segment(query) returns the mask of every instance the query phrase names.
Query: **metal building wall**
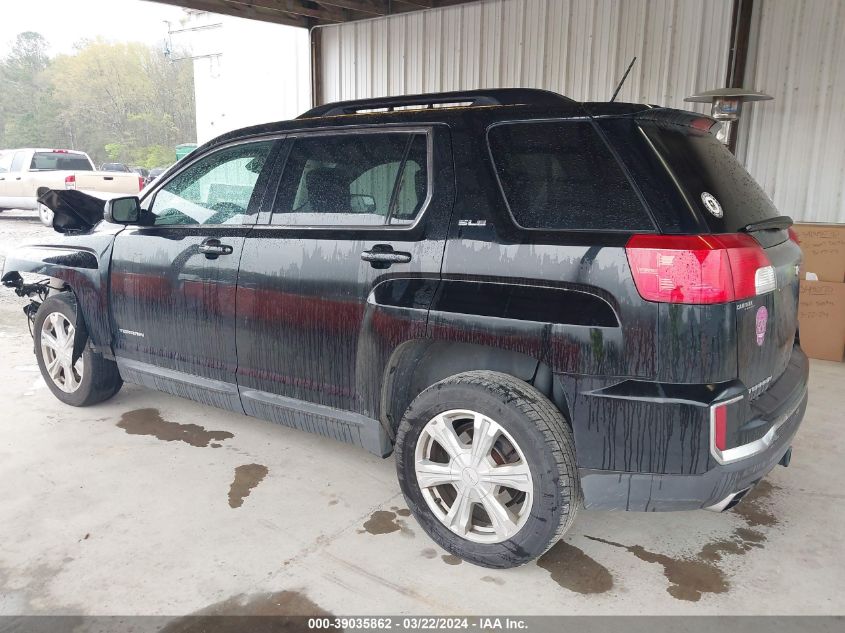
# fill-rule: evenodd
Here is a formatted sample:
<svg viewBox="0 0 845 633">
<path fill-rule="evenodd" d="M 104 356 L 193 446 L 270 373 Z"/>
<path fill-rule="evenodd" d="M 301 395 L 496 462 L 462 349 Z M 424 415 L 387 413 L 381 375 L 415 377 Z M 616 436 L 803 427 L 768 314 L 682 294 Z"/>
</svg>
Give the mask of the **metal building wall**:
<svg viewBox="0 0 845 633">
<path fill-rule="evenodd" d="M 683 98 L 697 91 L 724 85 L 731 28 L 732 0 L 488 0 L 481 2 L 338 25 L 322 27 L 321 50 L 322 91 L 323 101 L 435 91 L 498 87 L 539 87 L 557 91 L 579 100 L 607 100 L 633 55 L 639 59 L 617 99 L 684 107 Z"/>
<path fill-rule="evenodd" d="M 841 0 L 756 0 L 754 19 L 759 23 L 755 55 L 746 74 L 747 85 L 772 95 L 775 100 L 752 105 L 741 120 L 737 155 L 774 201 L 780 211 L 798 220 L 845 223 L 845 34 L 845 2 Z"/>
</svg>

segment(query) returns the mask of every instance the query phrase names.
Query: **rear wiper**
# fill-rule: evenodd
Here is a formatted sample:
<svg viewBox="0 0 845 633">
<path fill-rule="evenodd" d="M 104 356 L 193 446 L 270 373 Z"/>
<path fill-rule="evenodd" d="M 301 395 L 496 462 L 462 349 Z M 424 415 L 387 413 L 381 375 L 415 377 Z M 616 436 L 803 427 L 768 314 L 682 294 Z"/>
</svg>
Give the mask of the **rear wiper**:
<svg viewBox="0 0 845 633">
<path fill-rule="evenodd" d="M 760 230 L 779 229 L 788 229 L 793 223 L 792 217 L 787 216 L 778 216 L 748 224 L 739 230 L 743 232 L 751 232 Z"/>
</svg>

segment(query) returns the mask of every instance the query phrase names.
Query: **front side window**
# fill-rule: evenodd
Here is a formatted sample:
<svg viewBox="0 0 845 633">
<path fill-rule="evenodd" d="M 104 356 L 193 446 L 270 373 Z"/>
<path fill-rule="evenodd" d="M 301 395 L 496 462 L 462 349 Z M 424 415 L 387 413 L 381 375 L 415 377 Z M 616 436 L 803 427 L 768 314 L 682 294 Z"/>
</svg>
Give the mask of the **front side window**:
<svg viewBox="0 0 845 633">
<path fill-rule="evenodd" d="M 272 148 L 274 140 L 241 144 L 218 151 L 202 158 L 174 177 L 156 193 L 150 210 L 154 217 L 154 225 L 202 225 L 243 224 L 250 213 L 250 205 L 258 179 Z"/>
<path fill-rule="evenodd" d="M 496 126 L 490 129 L 488 137 L 491 152 L 508 206 L 515 221 L 521 228 L 549 230 L 653 230 L 654 226 L 619 164 L 589 121 L 556 121 L 515 123 Z"/>
<path fill-rule="evenodd" d="M 427 139 L 424 133 L 369 133 L 299 137 L 295 139 L 286 163 L 274 209 L 272 224 L 307 226 L 353 225 L 358 226 L 400 225 L 413 223 L 425 204 L 428 188 L 427 165 Z"/>
</svg>

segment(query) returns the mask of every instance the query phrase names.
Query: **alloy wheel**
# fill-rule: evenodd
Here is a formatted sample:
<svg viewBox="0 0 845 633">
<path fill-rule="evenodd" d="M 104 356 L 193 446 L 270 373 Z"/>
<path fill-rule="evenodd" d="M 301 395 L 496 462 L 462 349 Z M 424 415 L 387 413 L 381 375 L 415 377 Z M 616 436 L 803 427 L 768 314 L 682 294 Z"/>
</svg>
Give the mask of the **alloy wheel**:
<svg viewBox="0 0 845 633">
<path fill-rule="evenodd" d="M 40 344 L 43 362 L 49 377 L 58 388 L 67 393 L 74 393 L 81 384 L 84 368 L 82 356 L 74 364 L 72 360 L 75 329 L 65 315 L 60 312 L 53 312 L 48 315 L 43 322 L 41 329 Z"/>
<path fill-rule="evenodd" d="M 424 427 L 417 443 L 415 454 L 415 469 L 417 481 L 423 496 L 434 515 L 452 532 L 472 542 L 489 544 L 502 542 L 511 538 L 521 529 L 530 514 L 533 500 L 533 482 L 531 471 L 523 452 L 514 439 L 501 425 L 487 416 L 471 410 L 451 410 L 435 416 Z"/>
</svg>

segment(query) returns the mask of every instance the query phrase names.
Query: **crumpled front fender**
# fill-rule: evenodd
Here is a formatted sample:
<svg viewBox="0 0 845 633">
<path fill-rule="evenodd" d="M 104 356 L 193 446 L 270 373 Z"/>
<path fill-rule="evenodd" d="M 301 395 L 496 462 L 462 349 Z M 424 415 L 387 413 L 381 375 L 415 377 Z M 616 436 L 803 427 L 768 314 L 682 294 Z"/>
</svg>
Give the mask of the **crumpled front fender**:
<svg viewBox="0 0 845 633">
<path fill-rule="evenodd" d="M 123 227 L 108 226 L 101 230 L 84 234 L 66 235 L 54 242 L 30 244 L 18 247 L 8 254 L 0 279 L 4 280 L 13 273 L 29 273 L 51 277 L 67 284 L 74 293 L 92 343 L 99 352 L 111 357 L 111 335 L 108 306 L 108 274 L 114 237 Z"/>
</svg>

